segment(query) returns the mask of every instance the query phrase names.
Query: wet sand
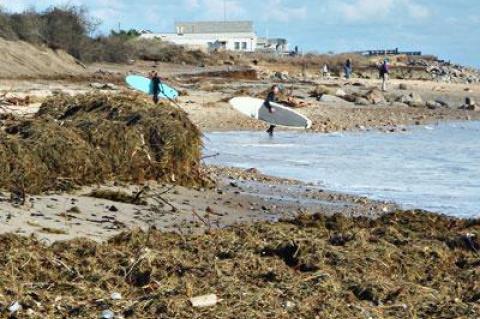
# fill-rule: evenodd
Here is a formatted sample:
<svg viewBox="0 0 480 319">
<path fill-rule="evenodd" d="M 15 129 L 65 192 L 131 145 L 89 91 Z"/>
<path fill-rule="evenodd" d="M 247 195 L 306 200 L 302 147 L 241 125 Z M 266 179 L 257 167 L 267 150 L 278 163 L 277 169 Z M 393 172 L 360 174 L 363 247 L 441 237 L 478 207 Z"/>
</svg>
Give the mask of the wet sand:
<svg viewBox="0 0 480 319">
<path fill-rule="evenodd" d="M 150 183 L 143 185 L 103 185 L 95 187 L 86 187 L 70 194 L 46 194 L 39 196 L 28 196 L 25 205 L 18 205 L 12 202 L 8 193 L 3 193 L 0 199 L 0 211 L 6 212 L 0 216 L 0 233 L 13 233 L 27 236 L 33 234 L 47 243 L 81 237 L 99 241 L 104 241 L 125 230 L 139 228 L 145 230 L 152 228 L 164 231 L 186 234 L 199 233 L 240 223 L 251 223 L 261 221 L 275 221 L 286 218 L 292 218 L 301 213 L 321 213 L 329 215 L 339 213 L 349 216 L 363 216 L 376 217 L 380 214 L 394 211 L 399 207 L 390 203 L 372 201 L 366 198 L 352 196 L 327 191 L 314 186 L 296 181 L 276 178 L 263 175 L 254 169 L 246 170 L 216 167 L 207 167 L 210 176 L 217 181 L 216 187 L 211 189 L 198 188 L 193 189 L 177 186 Z M 136 205 L 90 197 L 89 195 L 93 189 L 119 191 L 135 194 L 143 190 L 142 199 L 146 201 L 146 205 Z"/>
</svg>

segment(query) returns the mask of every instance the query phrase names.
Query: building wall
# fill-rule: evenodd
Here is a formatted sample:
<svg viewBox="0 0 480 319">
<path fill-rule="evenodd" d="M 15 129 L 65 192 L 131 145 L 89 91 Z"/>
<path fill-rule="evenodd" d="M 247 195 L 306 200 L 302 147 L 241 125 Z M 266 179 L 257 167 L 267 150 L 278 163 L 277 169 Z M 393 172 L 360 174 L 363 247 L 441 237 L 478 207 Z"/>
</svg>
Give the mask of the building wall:
<svg viewBox="0 0 480 319">
<path fill-rule="evenodd" d="M 192 48 L 205 50 L 215 48 L 215 44 L 224 44 L 225 50 L 238 51 L 251 52 L 255 51 L 257 44 L 257 36 L 253 33 L 219 33 L 211 34 L 207 33 L 203 34 L 183 34 L 183 35 L 172 33 L 167 33 L 163 34 L 143 34 L 140 38 L 149 39 L 161 39 L 162 41 L 169 42 L 179 45 L 181 45 Z"/>
</svg>

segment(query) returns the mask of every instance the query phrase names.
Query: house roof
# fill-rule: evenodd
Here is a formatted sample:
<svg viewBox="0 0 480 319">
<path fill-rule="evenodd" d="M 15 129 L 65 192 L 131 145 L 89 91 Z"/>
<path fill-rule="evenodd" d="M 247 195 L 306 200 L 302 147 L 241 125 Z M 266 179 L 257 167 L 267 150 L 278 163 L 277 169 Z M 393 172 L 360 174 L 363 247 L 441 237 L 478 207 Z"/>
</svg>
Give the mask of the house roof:
<svg viewBox="0 0 480 319">
<path fill-rule="evenodd" d="M 176 26 L 176 32 L 180 32 L 184 34 L 207 33 L 231 33 L 254 32 L 253 21 L 200 21 L 198 22 L 177 22 L 175 26 Z"/>
</svg>

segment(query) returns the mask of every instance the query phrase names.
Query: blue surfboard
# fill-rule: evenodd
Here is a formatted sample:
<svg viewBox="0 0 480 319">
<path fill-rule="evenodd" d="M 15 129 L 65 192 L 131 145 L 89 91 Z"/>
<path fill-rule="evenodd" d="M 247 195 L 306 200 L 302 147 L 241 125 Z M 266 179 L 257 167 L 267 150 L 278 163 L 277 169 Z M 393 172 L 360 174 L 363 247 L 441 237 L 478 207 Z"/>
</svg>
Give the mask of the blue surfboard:
<svg viewBox="0 0 480 319">
<path fill-rule="evenodd" d="M 126 77 L 126 82 L 131 88 L 144 93 L 151 95 L 153 95 L 151 84 L 151 80 L 145 77 L 136 75 L 130 75 Z M 176 99 L 179 95 L 177 91 L 164 83 L 162 83 L 160 89 L 160 93 L 158 97 L 168 99 Z"/>
</svg>

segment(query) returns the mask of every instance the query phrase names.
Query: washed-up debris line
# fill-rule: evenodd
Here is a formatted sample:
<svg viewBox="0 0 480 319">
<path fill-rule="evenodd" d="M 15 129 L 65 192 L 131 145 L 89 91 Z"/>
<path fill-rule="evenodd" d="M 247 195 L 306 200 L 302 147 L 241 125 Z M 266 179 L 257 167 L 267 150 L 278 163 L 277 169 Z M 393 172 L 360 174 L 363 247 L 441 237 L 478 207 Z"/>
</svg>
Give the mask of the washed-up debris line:
<svg viewBox="0 0 480 319">
<path fill-rule="evenodd" d="M 289 221 L 238 226 L 201 235 L 185 235 L 152 231 L 146 233 L 138 231 L 124 233 L 103 244 L 81 239 L 68 242 L 59 242 L 47 247 L 40 240 L 12 235 L 0 235 L 0 302 L 2 315 L 8 315 L 8 306 L 16 303 L 16 317 L 21 318 L 97 318 L 103 315 L 128 318 L 304 318 L 477 318 L 480 314 L 480 220 L 459 220 L 417 211 L 391 213 L 375 220 L 364 218 L 348 218 L 343 216 L 303 215 Z M 111 298 L 113 292 L 122 298 Z"/>
<path fill-rule="evenodd" d="M 0 133 L 0 188 L 16 193 L 37 193 L 52 190 L 68 190 L 75 186 L 98 183 L 108 180 L 115 180 L 140 183 L 146 180 L 168 181 L 186 185 L 195 185 L 203 182 L 199 167 L 201 148 L 201 134 L 195 125 L 190 122 L 186 113 L 165 102 L 161 105 L 155 106 L 140 96 L 127 94 L 109 95 L 97 93 L 73 97 L 65 96 L 53 97 L 43 103 L 38 114 L 31 119 L 14 119 L 10 117 L 2 122 Z"/>
</svg>

